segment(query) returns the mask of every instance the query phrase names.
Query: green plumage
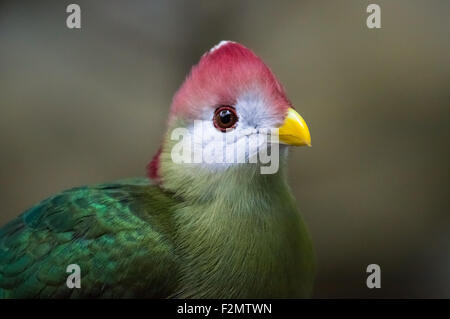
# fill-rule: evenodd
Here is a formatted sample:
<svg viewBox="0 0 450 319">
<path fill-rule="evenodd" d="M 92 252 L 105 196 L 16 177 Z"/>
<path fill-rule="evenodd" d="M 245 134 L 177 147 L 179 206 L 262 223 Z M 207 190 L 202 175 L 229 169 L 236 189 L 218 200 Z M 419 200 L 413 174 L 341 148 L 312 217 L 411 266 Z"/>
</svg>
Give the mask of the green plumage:
<svg viewBox="0 0 450 319">
<path fill-rule="evenodd" d="M 281 172 L 274 175 L 259 175 L 255 165 L 241 166 L 206 176 L 199 172 L 184 169 L 167 161 L 167 152 L 163 152 L 162 161 L 168 187 L 164 190 L 146 179 L 137 179 L 102 185 L 72 189 L 43 201 L 0 230 L 0 296 L 5 298 L 85 298 L 92 297 L 113 298 L 132 297 L 155 298 L 286 298 L 309 297 L 313 281 L 313 254 L 309 238 Z M 67 274 L 66 267 L 70 264 L 78 264 L 81 269 L 81 288 L 69 289 L 66 285 Z M 169 191 L 172 184 L 177 185 L 178 191 Z"/>
<path fill-rule="evenodd" d="M 22 298 L 111 297 L 166 297 L 174 291 L 176 283 L 177 261 L 173 245 L 173 206 L 177 203 L 170 195 L 157 187 L 149 185 L 148 180 L 143 179 L 110 184 L 72 189 L 45 200 L 2 228 L 0 232 L 0 297 Z M 78 264 L 81 269 L 81 289 L 69 289 L 66 285 L 66 267 L 70 264 Z"/>
</svg>

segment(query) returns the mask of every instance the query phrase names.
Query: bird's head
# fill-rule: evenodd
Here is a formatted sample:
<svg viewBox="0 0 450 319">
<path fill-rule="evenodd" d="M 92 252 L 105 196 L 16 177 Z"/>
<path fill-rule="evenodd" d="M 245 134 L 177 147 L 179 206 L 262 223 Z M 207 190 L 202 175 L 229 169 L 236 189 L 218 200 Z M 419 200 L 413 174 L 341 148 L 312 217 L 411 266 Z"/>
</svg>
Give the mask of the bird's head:
<svg viewBox="0 0 450 319">
<path fill-rule="evenodd" d="M 164 182 L 171 176 L 178 175 L 183 172 L 185 180 L 189 180 L 185 175 L 218 173 L 232 169 L 236 171 L 248 165 L 259 166 L 258 160 L 261 150 L 266 148 L 266 155 L 273 152 L 273 145 L 280 146 L 280 156 L 284 156 L 286 145 L 310 145 L 311 141 L 309 130 L 304 120 L 292 107 L 281 84 L 263 61 L 250 50 L 242 45 L 231 41 L 222 41 L 202 56 L 198 64 L 194 66 L 184 82 L 174 96 L 169 117 L 168 130 L 161 150 L 149 165 L 149 177 Z"/>
</svg>

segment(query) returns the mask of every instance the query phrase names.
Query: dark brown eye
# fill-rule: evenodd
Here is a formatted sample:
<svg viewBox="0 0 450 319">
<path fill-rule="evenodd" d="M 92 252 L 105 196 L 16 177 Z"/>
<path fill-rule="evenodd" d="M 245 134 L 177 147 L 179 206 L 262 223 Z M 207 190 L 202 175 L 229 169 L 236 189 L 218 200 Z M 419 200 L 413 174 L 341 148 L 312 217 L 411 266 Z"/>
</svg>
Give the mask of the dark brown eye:
<svg viewBox="0 0 450 319">
<path fill-rule="evenodd" d="M 238 115 L 237 117 L 236 110 L 231 106 L 219 106 L 215 111 L 213 120 L 214 122 L 215 127 L 223 132 L 224 132 L 228 129 L 234 128 L 235 127 L 238 120 Z"/>
</svg>

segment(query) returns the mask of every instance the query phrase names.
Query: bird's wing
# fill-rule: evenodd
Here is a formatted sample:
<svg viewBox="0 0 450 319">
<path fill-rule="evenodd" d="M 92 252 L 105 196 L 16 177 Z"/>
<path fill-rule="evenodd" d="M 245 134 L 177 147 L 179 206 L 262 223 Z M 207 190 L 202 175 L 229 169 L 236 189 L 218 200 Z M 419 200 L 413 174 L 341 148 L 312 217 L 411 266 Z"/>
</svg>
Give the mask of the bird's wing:
<svg viewBox="0 0 450 319">
<path fill-rule="evenodd" d="M 169 295 L 174 289 L 177 260 L 172 244 L 171 232 L 174 228 L 172 224 L 171 211 L 176 204 L 173 198 L 158 187 L 142 180 L 127 181 L 90 187 L 82 187 L 69 190 L 43 201 L 0 229 L 0 297 L 25 298 L 112 297 L 156 297 L 163 298 Z M 69 288 L 66 283 L 72 272 L 67 272 L 67 267 L 72 264 L 80 266 L 81 288 Z"/>
</svg>

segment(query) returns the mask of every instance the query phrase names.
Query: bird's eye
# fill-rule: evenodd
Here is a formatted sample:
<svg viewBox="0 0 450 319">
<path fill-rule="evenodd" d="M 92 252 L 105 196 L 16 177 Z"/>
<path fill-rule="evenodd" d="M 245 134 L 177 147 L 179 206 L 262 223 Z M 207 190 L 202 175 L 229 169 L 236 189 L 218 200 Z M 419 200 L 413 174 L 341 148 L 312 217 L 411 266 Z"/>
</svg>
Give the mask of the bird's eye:
<svg viewBox="0 0 450 319">
<path fill-rule="evenodd" d="M 215 127 L 223 132 L 224 132 L 228 129 L 231 129 L 235 127 L 238 120 L 238 115 L 237 117 L 236 110 L 231 106 L 219 106 L 215 111 L 213 120 L 214 124 Z"/>
</svg>

